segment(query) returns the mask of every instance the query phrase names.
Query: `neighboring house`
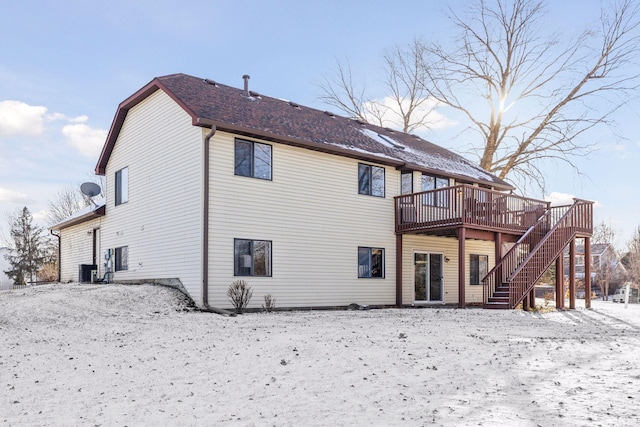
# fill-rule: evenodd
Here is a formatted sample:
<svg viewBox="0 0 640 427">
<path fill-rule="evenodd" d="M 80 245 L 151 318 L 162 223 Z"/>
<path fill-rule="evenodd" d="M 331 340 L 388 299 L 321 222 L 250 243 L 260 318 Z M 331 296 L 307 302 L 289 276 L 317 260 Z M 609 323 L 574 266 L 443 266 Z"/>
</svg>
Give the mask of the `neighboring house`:
<svg viewBox="0 0 640 427">
<path fill-rule="evenodd" d="M 8 277 L 3 271 L 9 270 L 10 266 L 9 262 L 5 259 L 5 255 L 9 254 L 9 249 L 5 247 L 0 247 L 0 290 L 4 290 L 11 289 L 13 285 L 13 280 Z"/>
<path fill-rule="evenodd" d="M 611 281 L 622 281 L 627 275 L 627 271 L 617 254 L 613 246 L 609 244 L 590 244 L 590 255 L 591 259 L 590 270 L 591 281 L 598 275 L 608 274 Z M 575 253 L 575 277 L 584 281 L 585 273 L 585 256 L 584 245 L 577 245 Z M 570 257 L 568 248 L 564 250 L 564 273 L 565 277 L 569 277 L 570 273 L 569 268 L 569 261 Z"/>
<path fill-rule="evenodd" d="M 52 227 L 61 234 L 63 279 L 72 278 L 82 264 L 98 264 L 99 276 L 118 282 L 155 282 L 175 285 L 187 292 L 198 306 L 231 307 L 226 295 L 230 283 L 243 278 L 254 289 L 250 308 L 260 308 L 264 294 L 272 294 L 280 308 L 346 306 L 352 303 L 375 305 L 483 304 L 487 307 L 509 308 L 529 298 L 541 266 L 555 262 L 571 239 L 591 236 L 591 203 L 577 200 L 572 206 L 553 208 L 546 202 L 510 194 L 515 188 L 463 158 L 418 137 L 364 123 L 249 91 L 247 75 L 243 90 L 183 74 L 158 77 L 120 104 L 96 167 L 97 174 L 106 176 L 106 202 L 102 212 L 96 211 Z"/>
</svg>

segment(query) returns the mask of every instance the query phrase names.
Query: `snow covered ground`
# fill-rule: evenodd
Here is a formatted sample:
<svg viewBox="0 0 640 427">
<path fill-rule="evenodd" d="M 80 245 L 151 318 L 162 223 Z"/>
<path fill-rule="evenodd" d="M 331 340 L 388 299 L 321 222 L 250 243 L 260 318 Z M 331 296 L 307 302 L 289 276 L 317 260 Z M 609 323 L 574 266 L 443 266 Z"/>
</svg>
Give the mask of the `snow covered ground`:
<svg viewBox="0 0 640 427">
<path fill-rule="evenodd" d="M 594 301 L 592 310 L 539 313 L 436 308 L 428 309 L 254 313 L 231 318 L 190 310 L 179 292 L 159 286 L 83 285 L 50 285 L 0 293 L 0 425 L 132 425 L 325 426 L 343 425 L 426 426 L 639 426 L 640 422 L 640 306 Z"/>
</svg>

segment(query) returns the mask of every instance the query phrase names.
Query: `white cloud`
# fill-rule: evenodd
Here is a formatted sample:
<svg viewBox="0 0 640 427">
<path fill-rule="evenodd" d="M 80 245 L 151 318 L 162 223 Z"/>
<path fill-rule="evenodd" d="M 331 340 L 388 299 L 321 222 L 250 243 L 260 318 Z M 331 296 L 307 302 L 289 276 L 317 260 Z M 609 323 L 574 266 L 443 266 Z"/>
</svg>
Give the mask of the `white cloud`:
<svg viewBox="0 0 640 427">
<path fill-rule="evenodd" d="M 545 198 L 546 201 L 551 202 L 551 206 L 558 206 L 569 205 L 573 204 L 575 196 L 571 194 L 564 193 L 558 192 L 553 192 L 548 195 Z"/>
<path fill-rule="evenodd" d="M 34 212 L 32 215 L 33 219 L 38 223 L 42 224 L 46 223 L 47 219 L 48 211 L 46 210 L 39 210 L 41 211 Z"/>
<path fill-rule="evenodd" d="M 391 97 L 386 97 L 381 100 L 375 100 L 363 104 L 363 110 L 367 112 L 367 122 L 378 124 L 378 121 L 371 112 L 384 113 L 382 126 L 401 130 L 404 126 L 401 114 L 397 102 Z M 455 125 L 456 123 L 438 111 L 437 112 L 438 102 L 431 98 L 427 98 L 412 114 L 412 118 L 419 120 L 423 120 L 427 123 L 430 130 L 438 130 L 447 128 Z M 403 110 L 407 110 L 409 105 L 409 101 L 403 101 Z M 424 128 L 415 130 L 419 133 L 428 130 Z"/>
<path fill-rule="evenodd" d="M 107 137 L 107 132 L 102 129 L 95 129 L 83 123 L 73 124 L 64 126 L 62 130 L 63 135 L 66 137 L 68 144 L 77 149 L 80 154 L 86 157 L 90 157 L 97 158 Z"/>
<path fill-rule="evenodd" d="M 43 106 L 32 106 L 20 101 L 10 100 L 0 101 L 0 136 L 13 136 L 17 135 L 38 136 L 42 134 L 44 117 L 48 110 Z"/>
<path fill-rule="evenodd" d="M 27 198 L 26 194 L 16 191 L 0 187 L 0 202 L 15 202 L 26 199 Z"/>
<path fill-rule="evenodd" d="M 561 206 L 572 205 L 574 202 L 575 195 L 565 193 L 557 192 L 552 192 L 544 198 L 546 201 L 551 202 L 551 206 Z M 598 201 L 594 201 L 594 208 L 600 208 L 604 206 Z"/>
</svg>

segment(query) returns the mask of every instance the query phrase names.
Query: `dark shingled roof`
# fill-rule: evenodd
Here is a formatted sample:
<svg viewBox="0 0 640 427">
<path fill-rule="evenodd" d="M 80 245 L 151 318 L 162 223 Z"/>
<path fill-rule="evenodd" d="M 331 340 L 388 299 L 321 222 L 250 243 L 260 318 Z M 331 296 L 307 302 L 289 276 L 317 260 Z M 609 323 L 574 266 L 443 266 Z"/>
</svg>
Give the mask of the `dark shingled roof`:
<svg viewBox="0 0 640 427">
<path fill-rule="evenodd" d="M 216 129 L 259 138 L 408 169 L 418 170 L 453 177 L 465 181 L 484 183 L 500 189 L 514 189 L 511 185 L 485 171 L 475 164 L 452 152 L 413 135 L 379 127 L 275 98 L 251 92 L 246 96 L 243 90 L 184 74 L 176 74 L 156 78 L 129 98 L 120 104 L 96 168 L 96 173 L 104 174 L 106 165 L 128 110 L 157 90 L 163 90 L 191 116 L 193 125 L 208 127 L 215 125 Z"/>
</svg>

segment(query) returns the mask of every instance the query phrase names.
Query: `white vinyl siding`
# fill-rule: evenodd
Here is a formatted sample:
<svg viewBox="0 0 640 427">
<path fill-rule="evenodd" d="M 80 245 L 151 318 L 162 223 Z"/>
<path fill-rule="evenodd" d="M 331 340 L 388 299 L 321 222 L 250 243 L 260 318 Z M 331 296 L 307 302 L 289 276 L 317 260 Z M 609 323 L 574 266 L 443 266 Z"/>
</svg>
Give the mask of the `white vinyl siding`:
<svg viewBox="0 0 640 427">
<path fill-rule="evenodd" d="M 102 238 L 102 250 L 128 246 L 128 270 L 115 272 L 113 280 L 145 280 L 178 278 L 196 302 L 200 303 L 201 283 L 201 243 L 203 130 L 192 125 L 191 117 L 166 94 L 160 89 L 129 110 L 106 168 L 106 179 L 107 211 L 101 232 Z M 115 172 L 127 167 L 128 173 L 128 202 L 114 208 L 115 186 Z"/>
<path fill-rule="evenodd" d="M 60 279 L 62 283 L 71 282 L 77 282 L 79 279 L 79 264 L 93 264 L 93 233 L 95 228 L 100 228 L 102 217 L 91 220 L 60 230 L 61 240 L 61 244 L 60 248 L 61 254 L 61 275 Z M 97 264 L 100 272 L 102 259 L 99 252 L 97 255 Z"/>
<path fill-rule="evenodd" d="M 250 179 L 234 175 L 234 136 L 219 130 L 211 141 L 211 180 L 209 264 L 209 300 L 212 305 L 231 308 L 226 296 L 227 287 L 234 281 L 234 238 L 247 238 L 272 242 L 272 277 L 249 277 L 245 279 L 254 291 L 250 307 L 259 308 L 265 294 L 269 293 L 276 299 L 278 307 L 343 306 L 352 303 L 390 305 L 395 304 L 395 253 L 388 248 L 395 248 L 393 193 L 383 197 L 363 197 L 357 194 L 358 164 L 356 160 L 276 143 L 272 143 L 273 169 L 273 181 Z M 370 280 L 358 279 L 357 252 L 359 247 L 385 248 L 385 278 Z M 384 167 L 388 188 L 399 192 L 399 172 L 394 167 Z"/>
</svg>

